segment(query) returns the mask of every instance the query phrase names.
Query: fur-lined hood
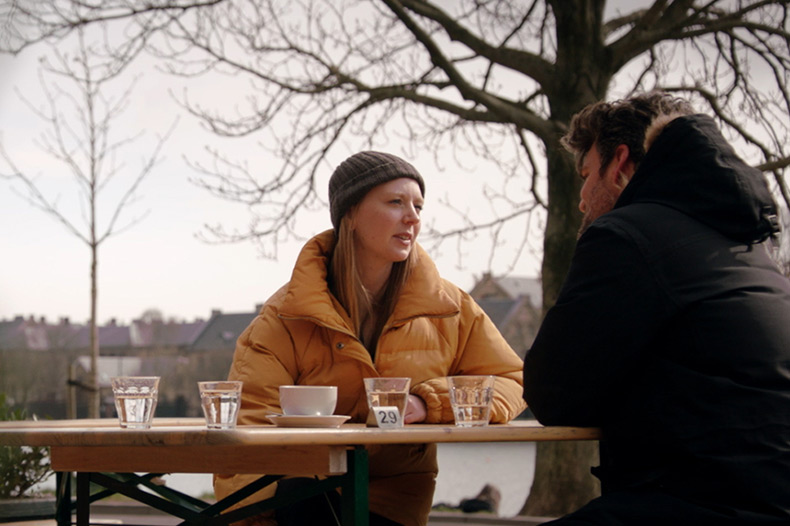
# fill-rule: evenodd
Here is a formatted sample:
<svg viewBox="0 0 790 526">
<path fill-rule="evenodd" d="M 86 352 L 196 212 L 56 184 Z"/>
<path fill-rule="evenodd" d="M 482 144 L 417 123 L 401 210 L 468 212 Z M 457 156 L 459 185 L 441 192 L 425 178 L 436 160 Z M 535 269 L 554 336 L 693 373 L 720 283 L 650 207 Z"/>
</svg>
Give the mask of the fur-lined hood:
<svg viewBox="0 0 790 526">
<path fill-rule="evenodd" d="M 655 121 L 647 130 L 645 142 L 647 153 L 636 172 L 616 203 L 615 208 L 637 203 L 656 203 L 671 207 L 695 218 L 730 238 L 746 243 L 761 242 L 779 231 L 776 206 L 763 174 L 740 159 L 721 134 L 713 119 L 706 115 L 698 114 L 686 116 L 668 116 Z"/>
</svg>

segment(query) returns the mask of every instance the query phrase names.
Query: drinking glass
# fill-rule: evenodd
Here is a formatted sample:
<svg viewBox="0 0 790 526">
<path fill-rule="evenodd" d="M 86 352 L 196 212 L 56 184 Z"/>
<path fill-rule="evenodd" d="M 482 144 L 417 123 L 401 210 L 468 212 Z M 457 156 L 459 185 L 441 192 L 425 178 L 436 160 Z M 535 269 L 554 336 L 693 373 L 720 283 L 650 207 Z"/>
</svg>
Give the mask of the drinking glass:
<svg viewBox="0 0 790 526">
<path fill-rule="evenodd" d="M 117 412 L 121 428 L 132 429 L 150 429 L 158 398 L 158 388 L 160 377 L 156 376 L 142 377 L 123 376 L 110 378 Z"/>
<path fill-rule="evenodd" d="M 465 427 L 487 426 L 489 421 L 491 404 L 495 377 L 490 375 L 476 376 L 471 375 L 467 376 L 454 376 L 448 377 L 449 396 L 456 426 Z"/>
<path fill-rule="evenodd" d="M 236 427 L 242 387 L 242 381 L 203 381 L 198 383 L 201 400 L 201 404 L 208 429 L 232 429 Z"/>
<path fill-rule="evenodd" d="M 409 394 L 410 382 L 410 378 L 406 377 L 376 377 L 376 378 L 363 378 L 369 408 L 368 425 L 380 425 L 375 420 L 375 416 L 373 408 L 388 407 L 396 408 L 399 413 L 389 420 L 394 424 L 392 427 L 402 427 Z"/>
</svg>

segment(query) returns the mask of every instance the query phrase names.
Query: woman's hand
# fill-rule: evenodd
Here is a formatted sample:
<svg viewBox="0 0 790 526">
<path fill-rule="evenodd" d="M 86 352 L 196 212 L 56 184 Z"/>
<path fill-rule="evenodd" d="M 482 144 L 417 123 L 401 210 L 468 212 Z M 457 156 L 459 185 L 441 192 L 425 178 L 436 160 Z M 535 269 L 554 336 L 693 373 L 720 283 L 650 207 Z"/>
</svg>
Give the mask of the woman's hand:
<svg viewBox="0 0 790 526">
<path fill-rule="evenodd" d="M 423 422 L 427 417 L 427 408 L 425 403 L 419 396 L 413 395 L 409 395 L 403 421 L 406 424 Z"/>
</svg>

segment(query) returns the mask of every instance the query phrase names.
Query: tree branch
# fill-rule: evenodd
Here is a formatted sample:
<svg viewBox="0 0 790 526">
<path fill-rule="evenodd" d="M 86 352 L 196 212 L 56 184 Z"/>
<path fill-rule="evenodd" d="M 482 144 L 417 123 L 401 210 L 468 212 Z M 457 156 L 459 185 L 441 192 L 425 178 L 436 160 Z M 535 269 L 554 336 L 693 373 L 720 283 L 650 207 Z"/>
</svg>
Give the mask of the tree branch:
<svg viewBox="0 0 790 526">
<path fill-rule="evenodd" d="M 401 0 L 401 2 L 384 2 L 389 5 L 399 3 L 410 10 L 439 24 L 451 39 L 466 46 L 477 56 L 487 58 L 491 63 L 508 68 L 530 77 L 540 84 L 545 84 L 555 73 L 555 65 L 542 57 L 524 50 L 494 45 L 475 35 L 463 26 L 452 16 L 434 4 L 419 0 Z M 510 35 L 516 32 L 515 27 Z"/>
</svg>

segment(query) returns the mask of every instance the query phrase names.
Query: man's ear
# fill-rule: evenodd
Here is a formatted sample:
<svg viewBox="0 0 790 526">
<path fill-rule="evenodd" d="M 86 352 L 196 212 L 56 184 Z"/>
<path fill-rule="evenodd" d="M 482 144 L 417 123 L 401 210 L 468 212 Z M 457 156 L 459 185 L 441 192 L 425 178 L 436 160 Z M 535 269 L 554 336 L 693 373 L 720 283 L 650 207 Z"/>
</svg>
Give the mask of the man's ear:
<svg viewBox="0 0 790 526">
<path fill-rule="evenodd" d="M 630 149 L 626 144 L 621 144 L 616 147 L 611 163 L 614 168 L 606 173 L 611 179 L 607 182 L 612 185 L 621 192 L 630 181 L 635 171 L 635 165 L 630 156 Z"/>
</svg>

